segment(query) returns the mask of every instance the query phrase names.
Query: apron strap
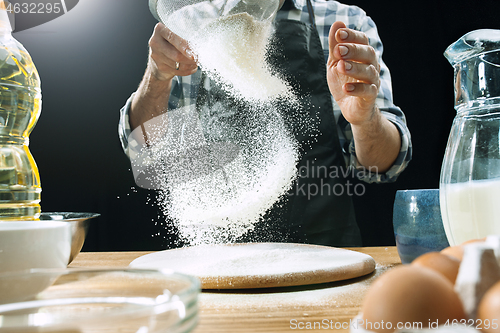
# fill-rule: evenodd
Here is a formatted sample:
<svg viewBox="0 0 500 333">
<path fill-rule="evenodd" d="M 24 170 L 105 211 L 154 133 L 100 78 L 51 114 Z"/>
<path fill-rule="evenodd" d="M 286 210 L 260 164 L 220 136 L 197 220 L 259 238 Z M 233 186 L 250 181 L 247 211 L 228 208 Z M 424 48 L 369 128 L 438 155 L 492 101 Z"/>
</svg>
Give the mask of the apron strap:
<svg viewBox="0 0 500 333">
<path fill-rule="evenodd" d="M 309 15 L 310 22 L 312 27 L 315 29 L 316 29 L 315 17 L 314 10 L 312 5 L 311 0 L 307 0 L 307 7 Z"/>
<path fill-rule="evenodd" d="M 257 241 L 310 243 L 333 246 L 361 246 L 361 236 L 356 222 L 352 199 L 348 192 L 352 182 L 339 173 L 347 171 L 339 140 L 336 122 L 334 116 L 331 94 L 328 88 L 324 55 L 319 35 L 314 20 L 314 13 L 311 0 L 307 0 L 310 24 L 294 20 L 282 19 L 274 22 L 276 30 L 273 39 L 273 50 L 267 59 L 270 66 L 288 80 L 297 95 L 302 96 L 299 107 L 278 102 L 280 113 L 286 125 L 297 141 L 302 156 L 297 165 L 298 177 L 285 197 L 264 214 L 253 230 L 239 238 L 237 242 L 253 242 Z M 203 75 L 197 100 L 197 106 L 204 123 L 204 132 L 216 140 L 218 129 L 223 128 L 225 116 L 243 120 L 248 112 L 245 103 L 241 103 L 211 84 L 205 89 L 205 80 L 210 79 Z M 220 102 L 228 106 L 233 111 L 228 115 L 213 111 L 211 106 Z M 229 131 L 235 136 L 244 135 L 242 130 Z M 286 0 L 287 6 L 291 6 L 292 0 Z M 213 125 L 215 130 L 210 130 Z"/>
</svg>

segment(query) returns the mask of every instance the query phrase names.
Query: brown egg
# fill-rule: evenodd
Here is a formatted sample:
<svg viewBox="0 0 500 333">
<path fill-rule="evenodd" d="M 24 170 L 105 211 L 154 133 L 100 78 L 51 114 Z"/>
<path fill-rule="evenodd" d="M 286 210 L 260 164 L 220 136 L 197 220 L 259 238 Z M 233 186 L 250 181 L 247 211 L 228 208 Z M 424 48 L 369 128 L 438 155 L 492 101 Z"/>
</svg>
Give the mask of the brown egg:
<svg viewBox="0 0 500 333">
<path fill-rule="evenodd" d="M 463 258 L 463 249 L 460 245 L 456 246 L 448 247 L 442 250 L 441 253 L 455 258 L 459 260 L 460 262 Z"/>
<path fill-rule="evenodd" d="M 489 333 L 492 332 L 500 332 L 500 282 L 497 282 L 488 290 L 482 298 L 479 304 L 477 314 L 477 322 L 481 327 L 480 331 Z"/>
<path fill-rule="evenodd" d="M 472 239 L 464 242 L 459 245 L 462 246 L 472 243 L 478 242 L 482 242 L 486 241 L 486 237 L 478 239 Z"/>
<path fill-rule="evenodd" d="M 459 245 L 455 246 L 448 247 L 442 250 L 441 253 L 449 256 L 454 257 L 461 261 L 463 258 L 463 246 L 464 246 L 471 243 L 477 242 L 481 242 L 486 240 L 486 238 L 482 238 L 480 239 L 472 239 L 464 242 Z"/>
<path fill-rule="evenodd" d="M 457 258 L 446 255 L 439 252 L 428 252 L 416 258 L 412 263 L 412 265 L 422 267 L 426 267 L 436 271 L 440 273 L 444 276 L 454 285 L 459 269 L 461 262 Z"/>
<path fill-rule="evenodd" d="M 411 265 L 397 267 L 385 273 L 375 281 L 365 296 L 362 307 L 363 322 L 361 326 L 365 329 L 377 332 L 394 332 L 401 324 L 405 328 L 415 328 L 415 323 L 420 323 L 421 327 L 434 327 L 438 322 L 443 324 L 449 319 L 465 320 L 465 314 L 458 296 L 454 291 L 452 283 L 441 274 L 428 268 Z M 414 325 L 409 327 L 404 325 Z"/>
</svg>

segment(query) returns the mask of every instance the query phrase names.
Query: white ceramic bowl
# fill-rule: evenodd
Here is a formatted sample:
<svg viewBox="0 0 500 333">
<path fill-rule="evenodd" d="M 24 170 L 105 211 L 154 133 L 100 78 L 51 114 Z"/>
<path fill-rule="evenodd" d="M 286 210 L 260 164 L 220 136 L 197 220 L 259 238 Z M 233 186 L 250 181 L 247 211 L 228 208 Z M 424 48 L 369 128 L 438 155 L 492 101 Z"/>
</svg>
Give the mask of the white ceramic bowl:
<svg viewBox="0 0 500 333">
<path fill-rule="evenodd" d="M 0 221 L 0 272 L 16 271 L 37 268 L 63 268 L 67 266 L 70 253 L 72 237 L 71 225 L 65 222 L 47 221 Z"/>
<path fill-rule="evenodd" d="M 64 222 L 40 221 L 0 221 L 0 274 L 24 271 L 36 268 L 65 268 L 68 262 L 71 250 L 72 235 L 71 224 Z M 0 285 L 0 303 L 9 302 L 15 300 L 21 300 L 43 289 L 48 282 L 39 280 L 32 281 L 28 284 L 20 285 L 15 283 L 15 279 L 11 279 L 11 283 L 5 280 Z"/>
</svg>

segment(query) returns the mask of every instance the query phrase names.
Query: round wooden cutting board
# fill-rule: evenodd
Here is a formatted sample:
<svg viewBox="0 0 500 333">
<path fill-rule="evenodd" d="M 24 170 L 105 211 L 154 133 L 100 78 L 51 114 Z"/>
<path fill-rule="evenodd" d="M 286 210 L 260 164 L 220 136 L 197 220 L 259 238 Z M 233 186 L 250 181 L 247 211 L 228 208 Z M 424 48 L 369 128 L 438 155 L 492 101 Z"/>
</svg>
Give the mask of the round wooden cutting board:
<svg viewBox="0 0 500 333">
<path fill-rule="evenodd" d="M 345 249 L 323 246 L 303 244 L 281 243 L 245 243 L 243 244 L 207 245 L 188 247 L 157 252 L 145 255 L 134 260 L 129 266 L 136 268 L 168 269 L 178 272 L 198 277 L 201 281 L 203 289 L 236 289 L 282 287 L 324 283 L 349 279 L 365 275 L 375 271 L 375 261 L 371 256 L 361 253 Z"/>
</svg>

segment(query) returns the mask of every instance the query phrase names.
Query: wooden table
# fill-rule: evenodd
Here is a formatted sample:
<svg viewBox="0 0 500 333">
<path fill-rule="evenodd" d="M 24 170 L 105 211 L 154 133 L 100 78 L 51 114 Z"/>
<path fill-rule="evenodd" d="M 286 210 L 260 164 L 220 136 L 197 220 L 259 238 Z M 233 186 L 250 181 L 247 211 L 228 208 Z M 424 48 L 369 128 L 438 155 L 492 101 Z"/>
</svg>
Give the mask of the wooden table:
<svg viewBox="0 0 500 333">
<path fill-rule="evenodd" d="M 340 282 L 299 287 L 294 287 L 247 290 L 203 291 L 199 297 L 199 323 L 194 332 L 232 333 L 245 332 L 258 332 L 323 331 L 349 332 L 349 325 L 354 324 L 353 318 L 358 314 L 364 295 L 375 278 L 392 267 L 401 263 L 395 247 L 367 247 L 350 249 L 371 255 L 375 260 L 377 264 L 375 272 L 367 276 Z M 136 258 L 151 252 L 82 252 L 75 259 L 69 267 L 125 267 Z"/>
</svg>

